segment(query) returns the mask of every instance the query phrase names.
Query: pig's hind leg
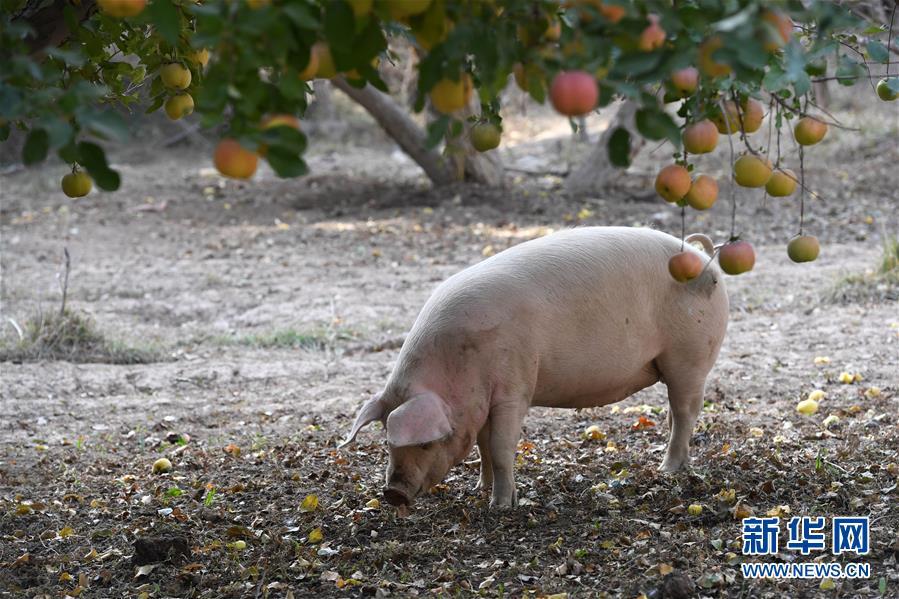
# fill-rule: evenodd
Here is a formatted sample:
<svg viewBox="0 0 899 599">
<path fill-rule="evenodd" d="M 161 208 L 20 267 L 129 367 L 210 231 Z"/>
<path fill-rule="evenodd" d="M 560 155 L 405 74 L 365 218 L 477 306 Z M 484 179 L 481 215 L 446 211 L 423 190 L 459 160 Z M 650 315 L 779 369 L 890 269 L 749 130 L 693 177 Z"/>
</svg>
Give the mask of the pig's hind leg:
<svg viewBox="0 0 899 599">
<path fill-rule="evenodd" d="M 660 366 L 668 389 L 669 407 L 668 421 L 670 429 L 670 435 L 666 455 L 659 469 L 666 472 L 674 472 L 689 462 L 689 446 L 694 427 L 702 408 L 707 371 L 694 365 L 686 365 L 682 363 L 668 364 L 662 362 Z"/>
</svg>

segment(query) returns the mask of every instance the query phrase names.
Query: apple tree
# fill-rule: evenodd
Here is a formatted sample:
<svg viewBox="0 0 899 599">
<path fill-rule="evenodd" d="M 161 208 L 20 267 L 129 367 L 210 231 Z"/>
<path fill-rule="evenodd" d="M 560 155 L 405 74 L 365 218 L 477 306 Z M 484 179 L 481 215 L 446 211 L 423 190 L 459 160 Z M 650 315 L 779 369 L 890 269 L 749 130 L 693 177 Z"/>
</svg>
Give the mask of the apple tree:
<svg viewBox="0 0 899 599">
<path fill-rule="evenodd" d="M 73 168 L 62 187 L 71 196 L 85 195 L 94 183 L 102 190 L 115 191 L 121 178 L 107 160 L 103 142 L 128 138 L 127 112 L 163 110 L 173 120 L 195 112 L 204 127 L 221 127 L 226 131 L 213 156 L 216 167 L 226 176 L 252 178 L 261 157 L 280 177 L 296 177 L 308 172 L 303 156 L 309 142 L 301 125 L 315 79 L 328 79 L 366 109 L 438 185 L 478 175 L 477 152 L 494 149 L 502 139 L 502 93 L 511 79 L 537 103 L 549 102 L 576 127 L 577 118 L 621 99 L 626 107 L 589 158 L 588 170 L 602 157 L 610 164 L 625 168 L 643 139 L 671 143 L 673 162 L 661 170 L 655 184 L 660 197 L 683 208 L 706 209 L 717 200 L 718 181 L 694 172 L 695 156 L 712 151 L 723 137 L 730 148 L 735 184 L 763 188 L 771 195 L 800 194 L 800 234 L 791 243 L 790 256 L 801 262 L 817 256 L 817 241 L 803 234 L 801 214 L 804 209 L 803 152 L 838 124 L 814 103 L 813 82 L 831 79 L 847 85 L 867 80 L 883 102 L 899 98 L 899 76 L 890 75 L 890 58 L 899 46 L 893 32 L 894 5 L 890 2 L 842 3 L 825 1 L 691 0 L 345 0 L 0 0 L 0 140 L 16 127 L 26 133 L 21 159 L 27 166 L 43 161 L 52 151 Z M 423 129 L 393 97 L 381 74 L 382 63 L 399 61 L 389 42 L 401 38 L 413 45 L 417 85 L 413 111 L 429 108 L 437 115 Z M 748 136 L 766 121 L 777 136 L 790 135 L 801 145 L 798 160 L 780 155 L 780 144 L 753 145 Z M 721 251 L 724 271 L 737 273 L 752 268 L 751 245 L 732 261 L 727 256 L 739 243 L 728 243 Z"/>
</svg>

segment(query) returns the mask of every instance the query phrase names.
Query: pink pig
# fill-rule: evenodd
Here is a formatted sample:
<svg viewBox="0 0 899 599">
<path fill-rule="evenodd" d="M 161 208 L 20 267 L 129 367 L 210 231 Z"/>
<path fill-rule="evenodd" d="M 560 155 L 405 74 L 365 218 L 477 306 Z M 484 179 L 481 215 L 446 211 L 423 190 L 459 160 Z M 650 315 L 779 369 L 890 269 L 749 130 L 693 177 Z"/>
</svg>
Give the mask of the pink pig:
<svg viewBox="0 0 899 599">
<path fill-rule="evenodd" d="M 363 404 L 343 446 L 352 442 L 361 428 L 378 419 L 385 425 L 390 453 L 384 497 L 391 505 L 410 505 L 415 497 L 441 481 L 449 470 L 467 457 L 476 441 L 481 458 L 479 489 L 492 489 L 491 507 L 517 506 L 513 465 L 523 420 L 530 406 L 577 408 L 601 406 L 616 402 L 660 381 L 668 385 L 670 438 L 661 470 L 674 472 L 688 461 L 689 441 L 702 406 L 706 378 L 717 357 L 727 327 L 728 299 L 718 270 L 710 264 L 700 277 L 684 284 L 674 281 L 667 271 L 668 258 L 681 250 L 681 240 L 655 230 L 621 227 L 588 227 L 567 230 L 517 245 L 456 274 L 438 286 L 421 311 L 402 348 L 395 367 L 383 391 Z M 713 244 L 702 234 L 687 239 L 699 241 L 710 254 Z"/>
</svg>

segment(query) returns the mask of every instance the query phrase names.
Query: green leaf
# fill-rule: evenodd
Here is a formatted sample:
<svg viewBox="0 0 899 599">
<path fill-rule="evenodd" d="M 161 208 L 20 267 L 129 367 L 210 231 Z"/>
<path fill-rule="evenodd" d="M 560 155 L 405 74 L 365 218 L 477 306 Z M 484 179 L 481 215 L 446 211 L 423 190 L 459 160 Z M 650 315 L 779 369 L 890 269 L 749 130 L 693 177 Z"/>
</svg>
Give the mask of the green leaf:
<svg viewBox="0 0 899 599">
<path fill-rule="evenodd" d="M 73 130 L 68 121 L 62 118 L 53 116 L 43 119 L 43 124 L 48 133 L 50 148 L 57 149 L 69 143 L 72 138 Z"/>
<path fill-rule="evenodd" d="M 355 39 L 353 50 L 353 55 L 358 65 L 368 65 L 372 59 L 383 51 L 387 49 L 387 42 L 382 30 L 375 20 L 371 20 Z"/>
<path fill-rule="evenodd" d="M 795 94 L 798 96 L 801 96 L 807 93 L 811 88 L 811 80 L 808 74 L 803 71 L 796 79 L 793 84 Z"/>
<path fill-rule="evenodd" d="M 617 62 L 612 69 L 609 75 L 610 78 L 622 79 L 635 77 L 652 72 L 657 69 L 663 58 L 662 54 L 657 52 L 649 53 L 642 52 L 624 57 Z"/>
<path fill-rule="evenodd" d="M 766 64 L 769 57 L 769 53 L 765 51 L 761 43 L 756 40 L 745 40 L 736 46 L 736 56 L 739 63 L 750 69 L 762 69 Z"/>
<path fill-rule="evenodd" d="M 153 100 L 145 110 L 145 114 L 148 114 L 154 112 L 164 105 L 167 97 L 165 94 L 159 94 Z"/>
<path fill-rule="evenodd" d="M 313 14 L 308 6 L 301 3 L 289 2 L 284 5 L 281 9 L 286 16 L 297 26 L 302 29 L 315 30 L 319 28 L 319 22 L 317 17 Z"/>
<path fill-rule="evenodd" d="M 85 62 L 85 58 L 78 49 L 66 49 L 51 47 L 46 50 L 48 56 L 60 60 L 70 67 L 80 68 Z"/>
<path fill-rule="evenodd" d="M 749 24 L 754 12 L 755 8 L 754 6 L 747 6 L 746 8 L 724 19 L 712 24 L 712 28 L 717 31 L 724 32 L 730 32 L 745 26 Z"/>
<path fill-rule="evenodd" d="M 47 133 L 44 129 L 32 129 L 29 133 L 23 148 L 23 162 L 26 166 L 43 161 L 46 157 L 49 146 L 49 137 Z"/>
<path fill-rule="evenodd" d="M 82 125 L 95 134 L 105 139 L 112 139 L 122 142 L 127 141 L 129 136 L 128 131 L 128 125 L 121 115 L 110 110 L 100 112 L 89 106 L 82 106 L 77 113 L 78 118 Z"/>
<path fill-rule="evenodd" d="M 177 45 L 181 26 L 181 20 L 180 13 L 178 9 L 171 0 L 153 0 L 149 5 L 147 9 L 147 13 L 161 36 L 171 45 Z"/>
<path fill-rule="evenodd" d="M 770 92 L 775 93 L 787 88 L 789 84 L 789 79 L 785 71 L 777 64 L 771 66 L 765 75 L 762 82 L 764 88 Z"/>
<path fill-rule="evenodd" d="M 865 75 L 864 67 L 845 55 L 840 55 L 835 75 L 841 85 L 848 86 L 854 85 L 858 78 Z"/>
<path fill-rule="evenodd" d="M 597 105 L 599 107 L 604 107 L 609 105 L 615 97 L 616 89 L 609 85 L 599 85 L 599 97 Z"/>
<path fill-rule="evenodd" d="M 77 163 L 79 159 L 78 148 L 74 142 L 70 141 L 70 142 L 58 150 L 57 153 L 62 161 L 68 164 Z"/>
<path fill-rule="evenodd" d="M 9 123 L 4 122 L 3 124 L 0 124 L 0 142 L 7 140 L 10 134 L 10 128 Z"/>
<path fill-rule="evenodd" d="M 353 47 L 355 32 L 355 18 L 352 9 L 348 3 L 343 0 L 332 0 L 326 3 L 324 23 L 325 36 L 332 51 L 341 52 L 350 52 Z"/>
<path fill-rule="evenodd" d="M 681 141 L 680 129 L 669 115 L 657 107 L 646 107 L 638 110 L 635 117 L 636 125 L 639 132 L 646 138 L 651 140 L 668 139 L 679 149 Z"/>
<path fill-rule="evenodd" d="M 875 40 L 871 40 L 867 44 L 866 48 L 871 60 L 882 63 L 887 63 L 889 56 L 889 52 L 885 46 L 880 42 Z"/>
<path fill-rule="evenodd" d="M 273 146 L 268 149 L 266 156 L 268 162 L 277 175 L 283 178 L 290 178 L 305 175 L 308 171 L 308 167 L 299 155 L 279 146 Z"/>
<path fill-rule="evenodd" d="M 806 60 L 803 49 L 795 40 L 791 40 L 790 44 L 786 47 L 784 57 L 784 78 L 793 84 L 794 91 L 797 96 L 803 95 L 809 91 L 811 87 L 811 81 L 809 75 L 806 70 Z M 776 72 L 776 67 L 772 67 L 768 74 L 764 78 L 763 83 L 769 91 L 776 92 L 780 91 L 785 88 L 767 87 L 768 83 L 777 84 L 777 80 L 772 81 L 769 77 L 772 72 Z"/>
<path fill-rule="evenodd" d="M 536 74 L 529 74 L 527 76 L 528 93 L 535 102 L 542 104 L 545 102 L 547 91 L 543 79 Z M 528 67 L 526 67 L 526 73 L 528 73 Z"/>
<path fill-rule="evenodd" d="M 381 78 L 377 72 L 372 76 L 368 76 L 369 83 L 381 92 L 389 94 L 390 91 L 387 85 Z"/>
<path fill-rule="evenodd" d="M 118 189 L 120 185 L 120 177 L 117 172 L 109 168 L 103 149 L 99 145 L 89 142 L 81 142 L 77 145 L 78 155 L 78 162 L 85 167 L 99 188 L 106 191 L 114 191 Z"/>
<path fill-rule="evenodd" d="M 426 147 L 429 149 L 436 147 L 444 138 L 448 128 L 450 120 L 448 116 L 444 115 L 440 117 L 427 125 L 427 130 Z"/>
<path fill-rule="evenodd" d="M 15 118 L 23 107 L 22 94 L 20 90 L 4 82 L 0 82 L 0 117 L 7 119 Z"/>
<path fill-rule="evenodd" d="M 289 126 L 276 126 L 265 130 L 262 135 L 262 141 L 270 147 L 275 147 L 280 148 L 289 153 L 298 155 L 303 153 L 307 146 L 307 141 L 305 135 L 301 132 Z"/>
<path fill-rule="evenodd" d="M 618 127 L 612 134 L 608 143 L 608 152 L 611 163 L 616 166 L 624 168 L 630 166 L 630 133 L 625 127 Z"/>
</svg>

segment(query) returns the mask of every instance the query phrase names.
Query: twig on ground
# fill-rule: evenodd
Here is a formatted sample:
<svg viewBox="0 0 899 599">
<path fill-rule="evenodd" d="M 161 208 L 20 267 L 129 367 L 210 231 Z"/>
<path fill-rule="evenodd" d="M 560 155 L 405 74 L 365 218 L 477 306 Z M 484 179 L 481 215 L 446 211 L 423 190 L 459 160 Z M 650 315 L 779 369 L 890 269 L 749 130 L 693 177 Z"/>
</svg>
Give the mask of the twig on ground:
<svg viewBox="0 0 899 599">
<path fill-rule="evenodd" d="M 70 266 L 70 255 L 66 246 L 64 248 L 64 271 L 61 284 L 62 298 L 60 308 L 60 314 L 61 318 L 65 314 L 65 310 L 67 301 L 67 295 Z"/>
</svg>

